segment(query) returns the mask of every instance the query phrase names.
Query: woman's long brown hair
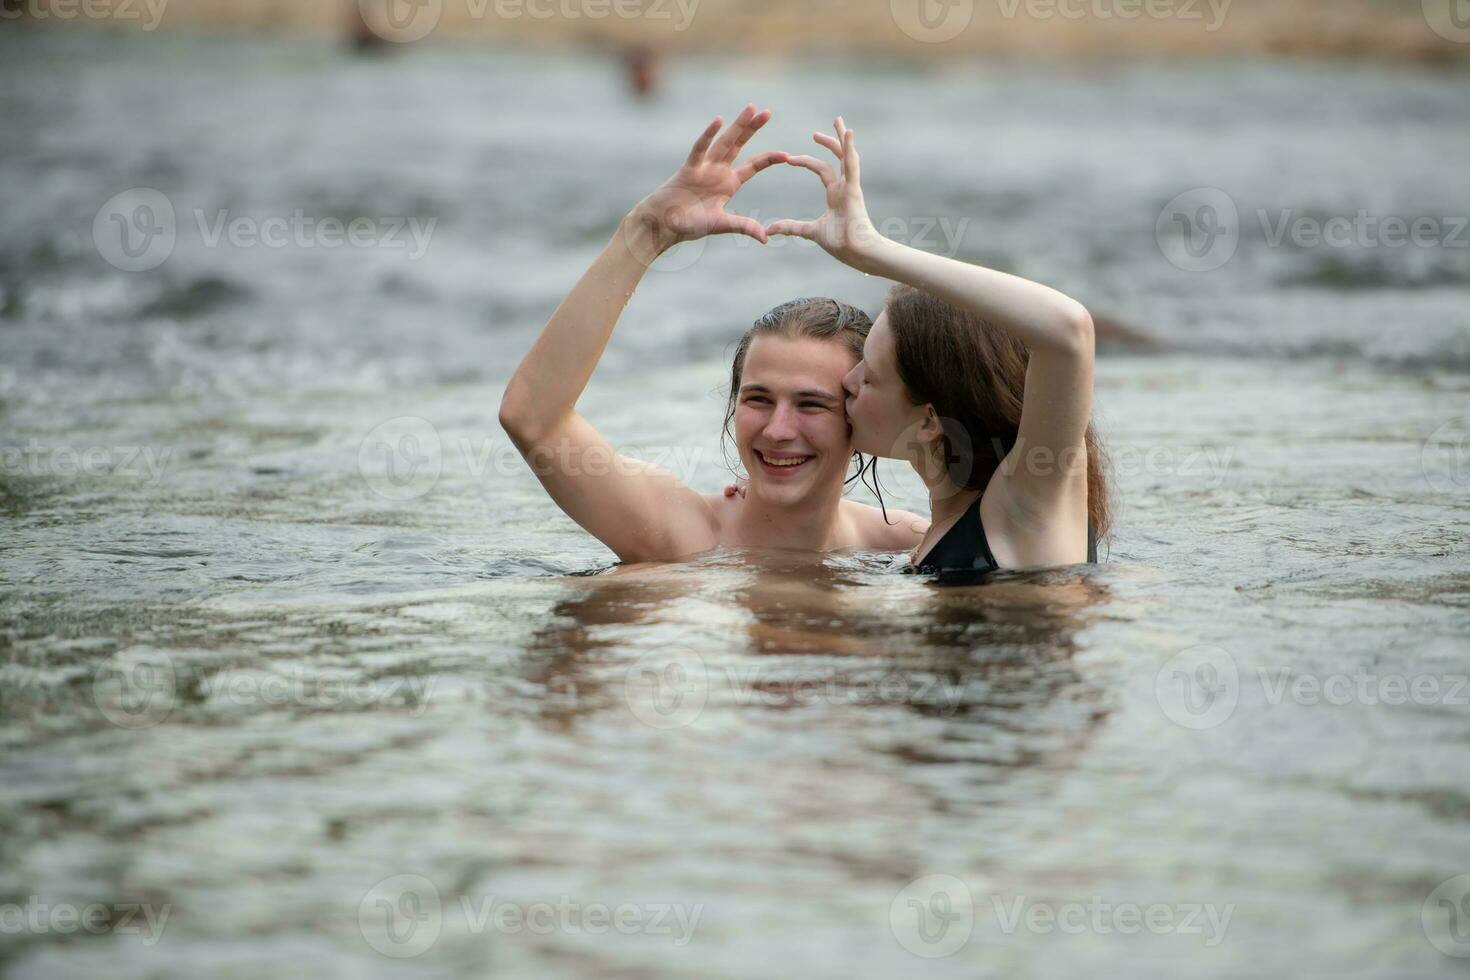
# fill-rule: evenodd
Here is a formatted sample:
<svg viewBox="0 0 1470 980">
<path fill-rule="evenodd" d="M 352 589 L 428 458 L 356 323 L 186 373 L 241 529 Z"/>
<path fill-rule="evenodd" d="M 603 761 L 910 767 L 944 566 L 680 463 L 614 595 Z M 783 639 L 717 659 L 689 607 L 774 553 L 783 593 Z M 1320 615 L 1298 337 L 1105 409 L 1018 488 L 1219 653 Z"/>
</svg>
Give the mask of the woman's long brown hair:
<svg viewBox="0 0 1470 980">
<path fill-rule="evenodd" d="M 983 490 L 1006 454 L 1015 446 L 1022 410 L 1029 353 L 1023 341 L 977 316 L 912 287 L 901 285 L 893 287 L 884 306 L 894 338 L 898 373 L 913 404 L 932 404 L 947 428 L 941 438 L 943 452 L 953 477 L 967 490 Z M 1100 540 L 1109 532 L 1111 519 L 1106 457 L 1093 424 L 1089 423 L 1084 439 L 1087 456 L 1088 512 L 1095 537 Z"/>
</svg>

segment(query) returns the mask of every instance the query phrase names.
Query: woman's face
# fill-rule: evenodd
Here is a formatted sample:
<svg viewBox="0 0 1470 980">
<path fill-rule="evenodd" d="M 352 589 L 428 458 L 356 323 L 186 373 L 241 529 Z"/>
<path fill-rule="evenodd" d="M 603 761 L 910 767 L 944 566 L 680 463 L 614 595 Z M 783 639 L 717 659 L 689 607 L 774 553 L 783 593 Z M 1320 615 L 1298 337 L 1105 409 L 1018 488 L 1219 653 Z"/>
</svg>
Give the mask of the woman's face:
<svg viewBox="0 0 1470 980">
<path fill-rule="evenodd" d="M 875 321 L 865 341 L 863 358 L 846 374 L 843 383 L 846 395 L 845 408 L 851 428 L 853 447 L 856 451 L 885 458 L 910 459 L 914 455 L 916 434 L 927 415 L 926 406 L 912 404 L 897 371 L 893 334 L 885 311 Z"/>
<path fill-rule="evenodd" d="M 853 364 L 852 356 L 842 344 L 826 340 L 760 335 L 752 339 L 746 354 L 736 405 L 735 430 L 739 454 L 750 479 L 747 495 L 781 506 L 798 506 L 835 493 L 840 494 L 853 453 L 843 406 L 843 379 Z"/>
</svg>

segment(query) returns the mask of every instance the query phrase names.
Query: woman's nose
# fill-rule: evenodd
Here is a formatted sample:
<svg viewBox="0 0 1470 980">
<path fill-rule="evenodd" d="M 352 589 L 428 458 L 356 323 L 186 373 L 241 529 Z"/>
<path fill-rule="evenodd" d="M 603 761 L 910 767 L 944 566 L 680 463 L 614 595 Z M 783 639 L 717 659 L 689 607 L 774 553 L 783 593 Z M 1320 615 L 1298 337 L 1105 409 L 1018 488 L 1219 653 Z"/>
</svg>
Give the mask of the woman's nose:
<svg viewBox="0 0 1470 980">
<path fill-rule="evenodd" d="M 847 394 L 856 397 L 858 390 L 858 380 L 862 365 L 860 363 L 846 374 L 843 380 L 843 387 Z"/>
</svg>

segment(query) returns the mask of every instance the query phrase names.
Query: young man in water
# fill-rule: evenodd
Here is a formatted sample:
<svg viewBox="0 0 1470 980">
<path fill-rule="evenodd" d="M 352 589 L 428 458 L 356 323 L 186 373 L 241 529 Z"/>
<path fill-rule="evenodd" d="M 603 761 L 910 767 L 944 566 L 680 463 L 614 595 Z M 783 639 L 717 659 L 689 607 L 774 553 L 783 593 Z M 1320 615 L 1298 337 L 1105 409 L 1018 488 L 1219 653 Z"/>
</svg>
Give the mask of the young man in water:
<svg viewBox="0 0 1470 980">
<path fill-rule="evenodd" d="M 500 408 L 500 421 L 557 505 L 626 562 L 679 560 L 717 547 L 899 551 L 914 549 L 928 525 L 923 518 L 901 511 L 888 512 L 841 498 L 853 454 L 844 406 L 843 380 L 858 361 L 866 327 L 832 300 L 834 323 L 824 323 L 812 309 L 791 304 L 802 316 L 782 317 L 747 336 L 735 369 L 733 417 L 738 453 L 750 477 L 746 495 L 699 494 L 657 468 L 618 455 L 575 406 L 604 351 L 618 318 L 652 262 L 672 246 L 716 234 L 743 234 L 766 244 L 768 235 L 759 222 L 724 210 L 735 193 L 758 173 L 789 158 L 785 152 L 761 153 L 736 166 L 741 150 L 772 116 L 749 105 L 726 131 L 717 117 L 697 140 L 681 169 L 625 216 L 608 245 L 557 310 L 507 386 Z"/>
</svg>

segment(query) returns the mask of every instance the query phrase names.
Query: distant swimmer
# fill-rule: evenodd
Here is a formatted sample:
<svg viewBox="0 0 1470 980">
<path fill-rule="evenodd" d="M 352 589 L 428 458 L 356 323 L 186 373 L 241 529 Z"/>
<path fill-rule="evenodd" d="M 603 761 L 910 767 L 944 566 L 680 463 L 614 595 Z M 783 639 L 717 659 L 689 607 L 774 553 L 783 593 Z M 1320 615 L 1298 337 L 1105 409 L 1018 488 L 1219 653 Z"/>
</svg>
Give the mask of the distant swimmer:
<svg viewBox="0 0 1470 980">
<path fill-rule="evenodd" d="M 660 60 L 654 51 L 645 47 L 638 46 L 628 49 L 624 59 L 629 82 L 630 90 L 634 96 L 640 99 L 647 99 L 656 94 L 660 79 Z"/>
</svg>

